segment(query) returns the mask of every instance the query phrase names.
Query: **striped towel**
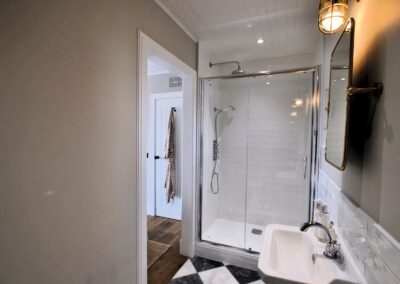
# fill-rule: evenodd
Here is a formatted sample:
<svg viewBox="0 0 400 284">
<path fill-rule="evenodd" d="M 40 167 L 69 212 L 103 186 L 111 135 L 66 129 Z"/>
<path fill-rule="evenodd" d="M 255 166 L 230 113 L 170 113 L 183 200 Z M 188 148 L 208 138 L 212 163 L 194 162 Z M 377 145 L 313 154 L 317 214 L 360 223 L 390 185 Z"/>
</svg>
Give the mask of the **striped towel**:
<svg viewBox="0 0 400 284">
<path fill-rule="evenodd" d="M 174 114 L 175 108 L 171 108 L 169 116 L 168 129 L 166 140 L 165 149 L 165 157 L 168 161 L 167 171 L 166 178 L 164 186 L 166 188 L 167 200 L 168 204 L 174 198 L 176 187 L 176 179 L 175 156 L 175 144 L 174 139 L 175 133 L 174 118 Z"/>
</svg>

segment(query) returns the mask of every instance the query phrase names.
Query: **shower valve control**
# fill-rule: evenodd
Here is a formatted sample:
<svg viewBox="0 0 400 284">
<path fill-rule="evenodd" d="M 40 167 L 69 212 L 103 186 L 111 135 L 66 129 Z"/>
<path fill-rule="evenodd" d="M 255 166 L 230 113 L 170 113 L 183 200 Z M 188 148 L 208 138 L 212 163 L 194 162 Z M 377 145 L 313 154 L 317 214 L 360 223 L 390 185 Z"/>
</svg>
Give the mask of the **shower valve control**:
<svg viewBox="0 0 400 284">
<path fill-rule="evenodd" d="M 213 161 L 216 161 L 218 158 L 218 144 L 217 140 L 213 140 Z"/>
</svg>

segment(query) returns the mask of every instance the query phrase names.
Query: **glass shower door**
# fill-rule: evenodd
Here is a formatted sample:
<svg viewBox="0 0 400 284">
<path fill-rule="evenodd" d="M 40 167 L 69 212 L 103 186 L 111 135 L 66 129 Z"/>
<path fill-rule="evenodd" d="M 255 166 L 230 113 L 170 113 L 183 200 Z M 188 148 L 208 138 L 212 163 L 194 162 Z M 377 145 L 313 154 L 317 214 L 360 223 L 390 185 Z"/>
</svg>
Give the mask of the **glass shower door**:
<svg viewBox="0 0 400 284">
<path fill-rule="evenodd" d="M 245 248 L 246 189 L 247 175 L 247 125 L 249 89 L 248 78 L 236 79 L 207 80 L 203 82 L 203 151 L 202 222 L 201 235 L 202 239 L 211 242 L 239 248 Z"/>
<path fill-rule="evenodd" d="M 313 72 L 254 77 L 202 80 L 202 100 L 203 111 L 202 126 L 202 180 L 201 203 L 201 239 L 210 242 L 259 252 L 262 242 L 264 229 L 269 224 L 275 223 L 297 226 L 308 219 L 310 196 L 310 173 L 309 168 L 312 137 L 312 120 Z"/>
<path fill-rule="evenodd" d="M 246 226 L 245 249 L 260 252 L 264 229 L 267 225 L 273 223 L 297 226 L 308 219 L 310 194 L 308 165 L 311 148 L 311 130 L 312 96 L 313 78 L 312 73 L 300 74 L 287 74 L 253 78 L 250 85 L 248 114 L 248 143 L 246 217 Z"/>
</svg>

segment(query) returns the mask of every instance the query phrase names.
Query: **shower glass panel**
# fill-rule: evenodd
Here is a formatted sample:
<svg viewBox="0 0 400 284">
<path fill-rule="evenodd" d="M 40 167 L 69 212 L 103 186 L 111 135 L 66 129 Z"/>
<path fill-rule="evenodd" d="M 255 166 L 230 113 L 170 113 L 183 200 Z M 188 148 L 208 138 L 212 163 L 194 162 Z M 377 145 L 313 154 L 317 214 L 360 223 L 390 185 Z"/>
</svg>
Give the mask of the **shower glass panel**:
<svg viewBox="0 0 400 284">
<path fill-rule="evenodd" d="M 262 232 L 267 225 L 274 223 L 290 225 L 299 225 L 308 219 L 310 193 L 308 164 L 311 150 L 312 77 L 312 73 L 294 74 L 276 75 L 269 78 L 259 77 L 252 79 L 249 98 L 248 133 L 248 146 L 246 208 L 246 228 L 245 249 L 259 252 L 261 248 Z"/>
<path fill-rule="evenodd" d="M 202 89 L 203 111 L 202 128 L 202 186 L 201 239 L 209 242 L 260 252 L 265 225 L 274 223 L 292 225 L 299 225 L 309 218 L 310 192 L 310 160 L 312 129 L 313 72 L 227 79 L 204 79 Z M 217 133 L 214 132 L 217 124 Z"/>
<path fill-rule="evenodd" d="M 203 129 L 203 172 L 202 213 L 202 239 L 211 242 L 245 249 L 246 193 L 247 165 L 247 146 L 248 88 L 248 78 L 231 80 L 205 80 L 203 87 L 204 92 L 203 101 L 204 112 Z M 231 105 L 235 110 L 218 113 L 218 110 L 228 109 Z M 218 130 L 215 134 L 215 123 Z"/>
</svg>

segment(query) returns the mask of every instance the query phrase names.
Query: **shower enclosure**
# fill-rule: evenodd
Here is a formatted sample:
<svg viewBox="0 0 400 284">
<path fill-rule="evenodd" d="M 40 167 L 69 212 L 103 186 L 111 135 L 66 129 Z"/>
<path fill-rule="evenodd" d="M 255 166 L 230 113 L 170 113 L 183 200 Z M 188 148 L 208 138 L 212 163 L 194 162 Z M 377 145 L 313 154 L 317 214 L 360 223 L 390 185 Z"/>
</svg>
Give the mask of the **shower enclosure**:
<svg viewBox="0 0 400 284">
<path fill-rule="evenodd" d="M 202 78 L 201 83 L 201 105 L 199 142 L 200 140 L 201 171 L 199 175 L 200 201 L 199 224 L 199 241 L 247 250 L 259 253 L 265 226 L 272 223 L 298 225 L 309 219 L 311 207 L 310 201 L 313 197 L 313 168 L 315 157 L 317 111 L 316 72 L 314 68 L 300 70 L 293 70 L 263 74 Z"/>
</svg>

